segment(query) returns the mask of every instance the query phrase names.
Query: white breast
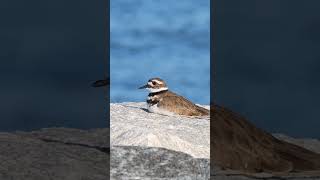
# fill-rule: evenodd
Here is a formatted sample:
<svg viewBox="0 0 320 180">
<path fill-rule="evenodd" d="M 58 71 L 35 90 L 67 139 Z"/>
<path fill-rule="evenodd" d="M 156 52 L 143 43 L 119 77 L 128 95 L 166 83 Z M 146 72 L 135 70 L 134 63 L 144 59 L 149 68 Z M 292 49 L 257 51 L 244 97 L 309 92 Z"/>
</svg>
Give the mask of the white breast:
<svg viewBox="0 0 320 180">
<path fill-rule="evenodd" d="M 165 115 L 171 116 L 175 114 L 174 113 L 162 108 L 160 108 L 156 105 L 158 104 L 150 105 L 148 103 L 148 111 L 154 113 Z"/>
</svg>

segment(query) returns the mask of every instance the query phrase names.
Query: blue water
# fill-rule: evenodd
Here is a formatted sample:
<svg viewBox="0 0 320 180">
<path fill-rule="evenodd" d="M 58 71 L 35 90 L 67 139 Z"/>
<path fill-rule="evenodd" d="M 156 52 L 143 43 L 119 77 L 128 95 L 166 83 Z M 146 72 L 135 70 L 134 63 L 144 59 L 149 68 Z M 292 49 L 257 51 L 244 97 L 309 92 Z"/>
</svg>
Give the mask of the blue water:
<svg viewBox="0 0 320 180">
<path fill-rule="evenodd" d="M 209 104 L 210 100 L 210 7 L 210 0 L 189 0 L 179 1 L 163 0 L 159 1 L 153 0 L 111 0 L 111 21 L 110 25 L 111 31 L 110 37 L 111 51 L 110 58 L 111 72 L 111 102 L 140 101 L 144 101 L 148 92 L 144 90 L 138 90 L 137 88 L 144 84 L 150 77 L 159 77 L 165 80 L 171 90 L 190 99 L 196 103 Z"/>
</svg>

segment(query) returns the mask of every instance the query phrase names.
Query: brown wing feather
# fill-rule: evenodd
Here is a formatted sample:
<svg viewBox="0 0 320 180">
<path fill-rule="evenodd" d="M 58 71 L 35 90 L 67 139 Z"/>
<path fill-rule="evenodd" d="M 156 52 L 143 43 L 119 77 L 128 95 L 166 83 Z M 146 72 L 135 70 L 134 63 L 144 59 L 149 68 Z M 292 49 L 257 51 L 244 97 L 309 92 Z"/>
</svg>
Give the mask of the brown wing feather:
<svg viewBox="0 0 320 180">
<path fill-rule="evenodd" d="M 164 96 L 163 96 L 159 102 L 158 106 L 160 106 L 164 108 L 170 110 L 168 111 L 174 112 L 177 114 L 191 116 L 200 116 L 209 115 L 209 110 L 206 109 L 201 107 L 197 106 L 190 101 L 183 97 L 171 92 L 169 92 Z M 173 107 L 175 108 L 170 108 Z"/>
</svg>

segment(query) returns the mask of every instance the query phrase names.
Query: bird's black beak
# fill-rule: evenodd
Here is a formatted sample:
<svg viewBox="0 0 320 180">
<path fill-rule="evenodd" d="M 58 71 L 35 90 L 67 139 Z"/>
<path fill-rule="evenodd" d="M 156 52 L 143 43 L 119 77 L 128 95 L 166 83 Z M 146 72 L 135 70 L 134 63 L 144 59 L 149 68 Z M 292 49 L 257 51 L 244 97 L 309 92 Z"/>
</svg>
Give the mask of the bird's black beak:
<svg viewBox="0 0 320 180">
<path fill-rule="evenodd" d="M 106 86 L 110 84 L 110 80 L 108 79 L 103 79 L 105 80 L 100 80 L 96 81 L 90 85 L 93 87 L 99 87 Z"/>
<path fill-rule="evenodd" d="M 142 86 L 137 89 L 143 89 L 151 87 L 147 84 L 147 85 Z"/>
</svg>

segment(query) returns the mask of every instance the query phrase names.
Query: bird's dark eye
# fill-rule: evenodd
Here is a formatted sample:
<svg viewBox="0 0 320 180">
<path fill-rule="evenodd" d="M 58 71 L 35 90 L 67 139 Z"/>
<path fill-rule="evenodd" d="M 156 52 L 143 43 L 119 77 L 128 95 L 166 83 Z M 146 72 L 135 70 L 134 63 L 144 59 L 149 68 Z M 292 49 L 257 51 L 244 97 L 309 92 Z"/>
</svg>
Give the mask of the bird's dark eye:
<svg viewBox="0 0 320 180">
<path fill-rule="evenodd" d="M 152 81 L 152 84 L 155 85 L 156 85 L 156 82 Z"/>
</svg>

